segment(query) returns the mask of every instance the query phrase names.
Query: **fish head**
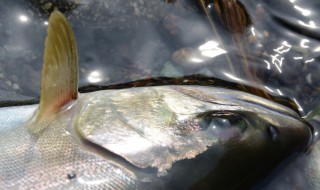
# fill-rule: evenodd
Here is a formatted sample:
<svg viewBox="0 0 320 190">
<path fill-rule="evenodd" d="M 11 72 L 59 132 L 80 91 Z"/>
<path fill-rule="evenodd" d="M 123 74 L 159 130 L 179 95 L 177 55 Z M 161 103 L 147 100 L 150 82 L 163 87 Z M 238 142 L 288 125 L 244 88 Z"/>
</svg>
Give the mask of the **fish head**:
<svg viewBox="0 0 320 190">
<path fill-rule="evenodd" d="M 281 105 L 247 93 L 220 88 L 195 86 L 160 86 L 154 87 L 132 88 L 128 89 L 103 91 L 86 95 L 80 99 L 79 105 L 82 105 L 72 124 L 82 138 L 89 142 L 99 146 L 118 155 L 136 167 L 142 169 L 154 168 L 156 176 L 168 182 L 170 187 L 199 188 L 235 188 L 246 187 L 253 182 L 264 176 L 296 151 L 301 151 L 309 144 L 312 136 L 309 126 L 293 111 Z"/>
</svg>

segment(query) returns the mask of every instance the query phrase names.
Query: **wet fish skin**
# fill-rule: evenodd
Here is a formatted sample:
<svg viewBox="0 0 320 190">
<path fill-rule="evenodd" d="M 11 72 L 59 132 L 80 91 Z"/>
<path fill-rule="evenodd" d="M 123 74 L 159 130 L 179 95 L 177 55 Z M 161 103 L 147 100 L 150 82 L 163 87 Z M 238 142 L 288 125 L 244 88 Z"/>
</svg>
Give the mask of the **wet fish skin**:
<svg viewBox="0 0 320 190">
<path fill-rule="evenodd" d="M 6 121 L 9 117 L 8 123 L 2 121 L 0 136 L 1 136 L 0 173 L 0 185 L 1 189 L 7 189 L 11 188 L 18 189 L 79 189 L 88 188 L 135 189 L 134 185 L 131 181 L 133 176 L 130 172 L 110 160 L 104 160 L 81 149 L 74 141 L 73 137 L 63 128 L 59 127 L 60 121 L 53 121 L 50 125 L 58 125 L 47 130 L 38 136 L 33 135 L 27 130 L 26 125 L 28 120 L 38 106 L 26 106 L 1 109 L 2 115 L 7 117 L 1 119 Z M 17 125 L 12 125 L 13 120 L 18 121 Z M 12 117 L 13 112 L 18 115 Z M 94 171 L 94 175 L 90 173 Z"/>
<path fill-rule="evenodd" d="M 80 118 L 76 123 L 76 128 L 81 130 L 80 134 L 92 142 L 120 155 L 133 164 L 140 167 L 157 167 L 160 172 L 169 168 L 169 176 L 180 176 L 169 180 L 171 184 L 180 184 L 176 187 L 183 187 L 188 188 L 194 186 L 203 189 L 211 187 L 227 188 L 246 187 L 261 175 L 275 167 L 280 160 L 284 160 L 291 153 L 307 145 L 310 140 L 310 133 L 308 125 L 303 123 L 293 111 L 282 106 L 249 94 L 220 88 L 189 86 L 164 86 L 166 87 L 142 88 L 119 91 L 114 91 L 105 97 L 102 92 L 84 100 L 86 108 L 82 109 L 81 117 L 86 118 L 83 122 Z M 240 138 L 218 139 L 221 134 L 207 135 L 211 131 L 202 129 L 204 131 L 191 130 L 190 134 L 183 133 L 192 143 L 186 143 L 185 139 L 177 134 L 175 130 L 183 128 L 178 126 L 188 122 L 188 128 L 194 128 L 197 123 L 192 121 L 199 116 L 208 113 L 231 113 L 233 117 L 239 116 L 248 126 L 244 133 L 240 133 Z M 155 141 L 150 149 L 143 147 L 141 151 L 136 151 L 129 146 L 133 144 L 139 145 L 131 141 L 130 137 L 134 136 L 131 132 L 147 134 L 143 138 Z M 131 126 L 125 130 L 127 134 L 113 136 L 113 132 L 117 131 L 118 125 L 101 124 L 109 118 L 114 118 L 114 112 Z M 154 123 L 154 112 L 157 117 L 161 116 L 155 108 L 160 108 L 168 113 L 162 118 L 172 117 L 172 115 L 182 115 L 188 117 L 182 120 L 173 120 L 173 125 L 168 124 L 164 126 L 162 122 Z M 186 154 L 166 154 L 162 160 L 157 159 L 156 152 L 166 153 L 161 145 L 168 141 L 167 150 Z M 274 139 L 269 133 L 268 128 L 276 129 L 278 137 Z M 94 107 L 105 106 L 95 110 L 94 114 L 89 110 Z M 171 160 L 175 160 L 171 170 L 168 164 Z M 113 141 L 107 139 L 117 139 L 117 146 L 113 146 Z M 109 111 L 112 104 L 116 107 L 113 112 Z M 85 126 L 92 126 L 98 123 L 97 127 L 89 129 Z M 147 155 L 141 162 L 141 156 L 135 155 Z M 91 117 L 98 118 L 93 123 Z M 224 117 L 218 114 L 212 117 Z M 130 147 L 130 153 L 124 152 Z M 243 173 L 250 173 L 242 178 Z M 143 113 L 145 118 L 138 117 Z M 111 113 L 106 115 L 100 113 Z M 185 146 L 174 146 L 176 144 Z M 167 119 L 159 119 L 165 121 L 169 119 Z M 136 110 L 142 110 L 142 113 Z M 85 137 L 86 133 L 90 135 Z M 197 139 L 201 139 L 200 143 Z"/>
<path fill-rule="evenodd" d="M 319 161 L 320 157 L 319 127 L 319 117 L 314 117 L 310 122 L 314 128 L 313 133 L 313 141 L 306 151 L 291 159 L 282 164 L 280 169 L 278 169 L 274 172 L 270 178 L 264 179 L 260 184 L 259 182 L 253 189 L 271 190 L 294 189 L 301 189 L 316 190 L 320 188 L 320 183 L 319 179 L 320 173 Z"/>
<path fill-rule="evenodd" d="M 245 93 L 219 88 L 191 86 L 163 86 L 159 87 L 135 88 L 119 90 L 109 90 L 85 94 L 81 94 L 79 99 L 60 111 L 53 121 L 48 122 L 48 125 L 40 135 L 36 136 L 30 134 L 25 126 L 37 106 L 27 106 L 0 109 L 1 115 L 0 120 L 2 124 L 0 135 L 1 150 L 0 157 L 0 186 L 6 188 L 18 187 L 22 189 L 37 188 L 45 189 L 68 188 L 83 188 L 118 187 L 115 189 L 135 189 L 162 188 L 169 189 L 199 187 L 204 190 L 207 186 L 219 188 L 236 188 L 256 180 L 257 176 L 262 176 L 293 152 L 303 148 L 308 144 L 311 135 L 308 126 L 304 124 L 294 112 L 279 105 L 275 105 L 279 110 L 286 111 L 281 113 L 276 110 L 262 106 L 265 103 L 272 103 L 257 97 Z M 173 133 L 187 121 L 192 121 L 205 113 L 212 113 L 217 112 L 233 113 L 241 117 L 247 124 L 247 129 L 236 138 L 221 139 L 215 134 L 204 128 L 195 130 L 191 124 L 183 127 L 192 128 L 186 133 Z M 143 132 L 149 134 L 143 129 L 148 127 L 151 132 L 158 132 L 153 136 L 139 136 L 147 141 L 153 141 L 147 150 L 143 146 L 139 148 L 135 137 Z M 154 118 L 165 121 L 168 115 L 176 117 L 180 114 L 184 115 L 183 120 L 172 120 L 170 124 L 163 126 L 154 125 Z M 278 130 L 279 136 L 276 140 L 272 140 L 266 128 L 271 125 Z M 165 115 L 146 115 L 160 109 L 167 111 Z M 131 124 L 129 129 L 127 124 L 139 122 L 151 125 L 143 127 Z M 144 110 L 145 115 L 131 114 L 133 110 Z M 115 112 L 104 115 L 99 114 L 111 109 Z M 160 148 L 164 136 L 168 143 Z M 104 126 L 96 127 L 92 123 L 104 123 Z M 156 164 L 154 156 L 156 152 L 160 152 Z M 116 123 L 118 119 L 129 122 Z M 152 105 L 163 107 L 156 110 Z M 117 132 L 122 135 L 115 135 L 115 128 L 118 128 Z M 75 178 L 69 179 L 71 174 L 75 174 Z M 89 119 L 89 117 L 96 117 L 94 121 Z M 111 126 L 110 118 L 115 121 Z M 189 105 L 180 103 L 189 101 Z M 107 107 L 100 102 L 111 105 Z M 109 121 L 102 119 L 109 117 Z M 143 102 L 134 101 L 143 99 Z M 128 147 L 129 143 L 135 145 Z M 247 103 L 250 98 L 252 103 Z M 88 130 L 90 135 L 86 136 Z M 150 97 L 146 98 L 147 93 Z"/>
</svg>

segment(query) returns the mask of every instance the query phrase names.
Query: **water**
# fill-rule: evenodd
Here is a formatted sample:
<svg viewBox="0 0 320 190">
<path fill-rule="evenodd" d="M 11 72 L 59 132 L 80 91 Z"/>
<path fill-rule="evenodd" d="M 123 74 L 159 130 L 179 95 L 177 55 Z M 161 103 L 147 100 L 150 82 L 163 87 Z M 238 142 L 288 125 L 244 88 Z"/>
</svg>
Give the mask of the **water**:
<svg viewBox="0 0 320 190">
<path fill-rule="evenodd" d="M 33 0 L 2 0 L 0 10 L 0 102 L 14 102 L 14 100 L 32 100 L 39 97 L 40 89 L 42 57 L 46 32 L 48 15 L 55 4 L 66 14 L 74 30 L 78 46 L 80 75 L 80 90 L 85 91 L 90 91 L 107 87 L 118 88 L 129 86 L 139 86 L 163 84 L 185 84 L 214 85 L 224 85 L 262 95 L 267 93 L 273 96 L 289 98 L 297 105 L 298 112 L 303 116 L 319 106 L 320 80 L 319 54 L 320 50 L 319 14 L 320 2 L 309 0 L 283 0 L 279 1 L 243 0 L 238 11 L 241 24 L 230 28 L 232 21 L 221 18 L 225 14 L 232 14 L 221 10 L 217 12 L 217 4 L 207 0 L 203 5 L 200 1 L 183 0 L 159 1 L 135 0 L 130 2 L 126 0 L 81 0 L 53 1 L 45 0 L 41 1 Z M 315 120 L 311 122 L 316 126 L 320 123 Z M 303 175 L 294 174 L 301 180 Z M 292 175 L 290 179 L 298 179 Z"/>
</svg>

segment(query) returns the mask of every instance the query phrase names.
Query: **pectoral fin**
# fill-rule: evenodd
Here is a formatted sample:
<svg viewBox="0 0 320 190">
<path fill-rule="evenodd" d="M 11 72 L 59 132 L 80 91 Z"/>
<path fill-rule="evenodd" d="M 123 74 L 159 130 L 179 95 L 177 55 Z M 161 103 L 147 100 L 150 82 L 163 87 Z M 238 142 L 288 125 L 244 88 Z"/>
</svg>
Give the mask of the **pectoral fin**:
<svg viewBox="0 0 320 190">
<path fill-rule="evenodd" d="M 42 74 L 40 105 L 35 117 L 35 122 L 39 122 L 47 119 L 59 112 L 60 108 L 71 101 L 77 99 L 78 95 L 78 64 L 77 51 L 75 39 L 72 29 L 65 16 L 60 12 L 56 10 L 50 15 L 46 41 L 45 40 L 44 60 Z"/>
</svg>

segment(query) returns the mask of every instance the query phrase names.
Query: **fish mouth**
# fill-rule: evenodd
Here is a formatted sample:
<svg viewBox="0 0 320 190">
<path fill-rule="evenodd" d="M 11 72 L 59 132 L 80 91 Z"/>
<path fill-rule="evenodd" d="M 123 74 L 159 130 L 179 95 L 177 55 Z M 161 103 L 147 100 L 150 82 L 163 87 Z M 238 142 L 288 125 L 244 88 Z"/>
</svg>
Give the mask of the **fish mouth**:
<svg viewBox="0 0 320 190">
<path fill-rule="evenodd" d="M 259 117 L 253 113 L 240 113 L 242 117 L 246 117 L 248 124 L 255 127 L 254 131 L 250 128 L 241 138 L 233 138 L 226 141 L 220 141 L 220 143 L 212 146 L 206 151 L 191 160 L 182 160 L 173 164 L 171 171 L 173 176 L 178 176 L 182 173 L 188 173 L 187 177 L 180 178 L 171 183 L 176 183 L 180 180 L 187 184 L 190 183 L 191 189 L 207 189 L 211 188 L 222 189 L 247 189 L 268 175 L 282 163 L 294 155 L 296 156 L 305 151 L 309 145 L 312 137 L 310 128 L 301 122 L 299 127 L 284 127 L 274 126 Z M 186 166 L 195 166 L 189 171 Z M 198 181 L 191 181 L 198 176 Z"/>
</svg>

